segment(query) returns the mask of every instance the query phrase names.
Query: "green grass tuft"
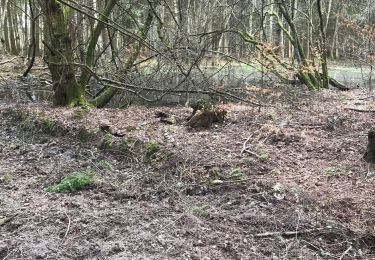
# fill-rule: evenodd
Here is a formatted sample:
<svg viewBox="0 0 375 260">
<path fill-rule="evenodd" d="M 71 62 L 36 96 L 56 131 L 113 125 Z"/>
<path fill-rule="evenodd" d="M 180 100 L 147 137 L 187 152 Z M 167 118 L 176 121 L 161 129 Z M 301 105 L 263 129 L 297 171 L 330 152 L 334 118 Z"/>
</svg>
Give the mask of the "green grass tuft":
<svg viewBox="0 0 375 260">
<path fill-rule="evenodd" d="M 94 179 L 93 175 L 89 172 L 75 172 L 70 175 L 65 177 L 64 177 L 60 183 L 47 187 L 46 190 L 48 192 L 72 192 L 84 189 L 94 183 Z"/>
<path fill-rule="evenodd" d="M 150 140 L 146 145 L 146 154 L 144 158 L 144 160 L 147 164 L 148 163 L 153 159 L 155 159 L 155 155 L 157 151 L 158 152 L 160 148 L 159 143 L 155 140 Z"/>
</svg>

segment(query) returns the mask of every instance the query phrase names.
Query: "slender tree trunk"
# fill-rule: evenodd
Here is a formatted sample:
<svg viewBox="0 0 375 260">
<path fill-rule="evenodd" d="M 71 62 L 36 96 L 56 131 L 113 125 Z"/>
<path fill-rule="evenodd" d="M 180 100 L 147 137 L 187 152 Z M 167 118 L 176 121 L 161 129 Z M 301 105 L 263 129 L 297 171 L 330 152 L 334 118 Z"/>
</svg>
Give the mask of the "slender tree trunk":
<svg viewBox="0 0 375 260">
<path fill-rule="evenodd" d="M 9 38 L 9 29 L 7 15 L 7 11 L 5 11 L 4 14 L 4 18 L 3 22 L 4 28 L 4 43 L 6 52 L 10 53 L 11 51 L 10 43 Z"/>
<path fill-rule="evenodd" d="M 324 23 L 322 11 L 321 0 L 317 0 L 317 12 L 318 10 L 320 28 L 321 36 L 321 43 L 322 69 L 322 83 L 323 88 L 328 88 L 329 82 L 328 70 L 327 59 L 327 50 L 326 37 Z"/>
<path fill-rule="evenodd" d="M 99 37 L 101 33 L 104 28 L 104 23 L 100 22 L 98 22 L 90 38 L 90 39 L 86 54 L 86 58 L 85 62 L 87 66 L 91 67 L 94 65 L 95 59 L 95 49 L 98 42 Z M 109 0 L 104 10 L 100 16 L 99 19 L 102 21 L 107 22 L 108 18 L 116 3 L 116 0 Z M 84 87 L 87 85 L 90 79 L 91 75 L 89 71 L 85 69 L 83 69 L 81 73 L 80 80 L 80 85 Z"/>
<path fill-rule="evenodd" d="M 330 58 L 332 59 L 336 59 L 337 57 L 337 47 L 338 49 L 337 43 L 337 39 L 339 23 L 339 18 L 337 14 L 336 18 L 334 30 L 332 38 L 332 42 L 330 46 Z"/>
<path fill-rule="evenodd" d="M 13 23 L 11 7 L 11 3 L 9 1 L 7 4 L 7 27 L 9 38 L 11 54 L 15 55 L 19 54 L 17 52 L 17 50 L 15 35 L 15 28 L 13 27 Z"/>
<path fill-rule="evenodd" d="M 38 16 L 40 12 L 39 6 L 34 2 L 36 1 L 32 1 L 32 6 L 34 11 L 35 21 L 34 20 L 35 26 L 35 56 L 39 56 L 41 55 L 40 46 L 40 19 Z"/>
</svg>

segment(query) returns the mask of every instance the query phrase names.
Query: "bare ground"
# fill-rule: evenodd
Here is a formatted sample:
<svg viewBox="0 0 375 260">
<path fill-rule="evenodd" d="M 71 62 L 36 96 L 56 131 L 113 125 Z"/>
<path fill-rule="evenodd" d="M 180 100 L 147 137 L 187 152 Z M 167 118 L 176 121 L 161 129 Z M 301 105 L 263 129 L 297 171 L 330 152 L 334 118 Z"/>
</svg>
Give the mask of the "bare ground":
<svg viewBox="0 0 375 260">
<path fill-rule="evenodd" d="M 375 196 L 375 178 L 366 177 L 367 165 L 362 159 L 367 139 L 367 131 L 373 122 L 373 113 L 353 111 L 347 108 L 372 110 L 373 99 L 364 91 L 337 92 L 329 90 L 318 93 L 289 93 L 274 100 L 273 105 L 259 109 L 239 104 L 230 105 L 228 121 L 207 130 L 192 130 L 183 125 L 189 112 L 186 108 L 157 108 L 131 107 L 125 110 L 109 109 L 85 111 L 52 107 L 47 104 L 10 104 L 2 101 L 0 110 L 0 258 L 7 259 L 375 259 Z M 58 194 L 44 192 L 47 186 L 57 182 L 70 173 L 89 168 L 96 172 L 96 184 L 80 192 Z M 119 133 L 125 137 L 113 137 L 114 144 L 108 149 L 99 149 L 101 140 L 104 136 L 99 129 L 100 124 L 109 125 L 113 132 Z M 144 163 L 145 146 L 149 140 L 156 140 L 161 146 L 151 163 Z M 177 125 L 161 124 L 154 115 L 157 110 L 177 115 Z M 46 133 L 41 126 L 46 118 L 53 121 L 51 133 Z M 82 143 L 82 133 L 90 138 L 87 143 Z M 124 139 L 128 147 L 120 150 Z M 21 117 L 27 112 L 35 117 Z"/>
</svg>

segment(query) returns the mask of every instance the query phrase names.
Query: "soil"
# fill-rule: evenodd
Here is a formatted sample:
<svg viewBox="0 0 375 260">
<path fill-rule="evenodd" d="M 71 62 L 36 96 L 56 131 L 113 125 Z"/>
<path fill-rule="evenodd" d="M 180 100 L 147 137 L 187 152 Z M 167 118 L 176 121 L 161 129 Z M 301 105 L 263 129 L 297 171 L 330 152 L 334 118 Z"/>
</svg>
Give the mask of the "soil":
<svg viewBox="0 0 375 260">
<path fill-rule="evenodd" d="M 367 175 L 367 164 L 362 158 L 367 144 L 367 132 L 373 122 L 374 99 L 365 91 L 358 89 L 347 92 L 328 90 L 312 93 L 301 90 L 286 90 L 266 106 L 259 109 L 241 103 L 229 104 L 227 120 L 208 129 L 191 129 L 184 124 L 191 111 L 187 108 L 156 107 L 152 108 L 135 106 L 125 109 L 84 110 L 52 107 L 50 104 L 0 101 L 0 258 L 5 259 L 375 259 L 375 188 L 375 179 Z M 95 184 L 84 190 L 68 193 L 47 193 L 45 189 L 71 173 L 88 169 L 95 172 Z M 176 116 L 176 124 L 164 124 L 154 115 L 159 111 Z M 159 146 L 158 151 L 145 161 L 146 146 L 153 139 Z M 103 129 L 112 133 L 109 145 L 102 145 L 107 134 Z"/>
</svg>

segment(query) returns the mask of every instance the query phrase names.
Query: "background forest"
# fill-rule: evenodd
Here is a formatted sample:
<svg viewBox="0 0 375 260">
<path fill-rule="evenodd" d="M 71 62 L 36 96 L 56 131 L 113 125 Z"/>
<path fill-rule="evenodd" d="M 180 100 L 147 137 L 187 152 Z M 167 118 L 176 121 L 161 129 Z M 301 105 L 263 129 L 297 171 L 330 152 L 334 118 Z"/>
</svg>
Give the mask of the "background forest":
<svg viewBox="0 0 375 260">
<path fill-rule="evenodd" d="M 52 78 L 47 81 L 54 86 L 56 104 L 77 104 L 85 91 L 89 100 L 98 107 L 105 106 L 118 92 L 127 93 L 116 100 L 116 106 L 123 106 L 135 97 L 150 102 L 188 103 L 192 94 L 208 94 L 215 97 L 246 99 L 249 86 L 261 81 L 281 82 L 291 84 L 304 84 L 310 89 L 327 88 L 329 84 L 342 89 L 358 85 L 372 88 L 374 57 L 374 4 L 372 0 L 344 1 L 291 0 L 287 1 L 258 0 L 248 1 L 181 1 L 177 0 L 143 1 L 20 1 L 2 0 L 0 10 L 1 25 L 0 30 L 3 53 L 22 56 L 26 65 L 32 63 L 33 57 L 41 57 L 49 66 Z M 335 69 L 335 65 L 348 65 L 360 68 L 362 72 L 343 78 Z M 71 81 L 72 74 L 80 77 Z M 328 67 L 334 71 L 328 74 Z M 333 76 L 338 74 L 338 82 Z"/>
</svg>

